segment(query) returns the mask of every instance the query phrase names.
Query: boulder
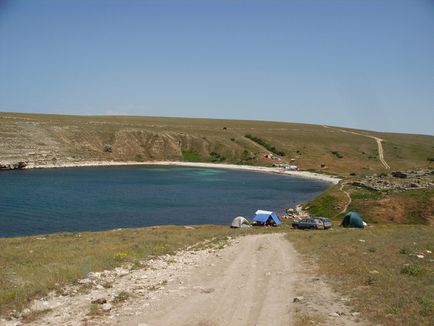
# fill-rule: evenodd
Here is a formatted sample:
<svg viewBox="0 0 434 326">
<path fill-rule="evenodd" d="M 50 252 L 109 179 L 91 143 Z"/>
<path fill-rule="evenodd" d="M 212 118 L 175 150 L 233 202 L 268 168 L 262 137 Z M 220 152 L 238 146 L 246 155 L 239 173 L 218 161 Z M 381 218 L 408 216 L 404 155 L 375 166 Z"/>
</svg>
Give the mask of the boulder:
<svg viewBox="0 0 434 326">
<path fill-rule="evenodd" d="M 400 178 L 407 178 L 407 174 L 400 171 L 395 171 L 391 173 L 393 177 Z"/>
<path fill-rule="evenodd" d="M 0 170 L 17 170 L 24 169 L 27 165 L 27 163 L 22 161 L 18 161 L 20 162 L 12 163 L 0 163 Z"/>
</svg>

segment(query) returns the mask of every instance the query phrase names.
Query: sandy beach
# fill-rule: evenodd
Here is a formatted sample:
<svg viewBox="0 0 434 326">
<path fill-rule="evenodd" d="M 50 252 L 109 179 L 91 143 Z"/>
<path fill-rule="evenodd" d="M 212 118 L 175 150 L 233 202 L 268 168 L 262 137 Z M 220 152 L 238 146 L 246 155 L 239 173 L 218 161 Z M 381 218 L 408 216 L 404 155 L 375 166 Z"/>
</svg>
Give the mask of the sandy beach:
<svg viewBox="0 0 434 326">
<path fill-rule="evenodd" d="M 84 167 L 113 166 L 147 166 L 151 165 L 158 166 L 180 166 L 187 167 L 210 168 L 215 168 L 250 171 L 256 172 L 280 174 L 290 176 L 294 176 L 309 179 L 319 180 L 336 184 L 341 180 L 337 177 L 306 171 L 301 171 L 287 170 L 283 168 L 275 167 L 267 167 L 243 165 L 196 162 L 165 161 L 155 161 L 141 162 L 127 161 L 123 162 L 115 161 L 84 161 L 82 162 L 69 162 L 65 163 L 40 165 L 28 164 L 24 169 L 49 168 L 61 168 Z"/>
</svg>

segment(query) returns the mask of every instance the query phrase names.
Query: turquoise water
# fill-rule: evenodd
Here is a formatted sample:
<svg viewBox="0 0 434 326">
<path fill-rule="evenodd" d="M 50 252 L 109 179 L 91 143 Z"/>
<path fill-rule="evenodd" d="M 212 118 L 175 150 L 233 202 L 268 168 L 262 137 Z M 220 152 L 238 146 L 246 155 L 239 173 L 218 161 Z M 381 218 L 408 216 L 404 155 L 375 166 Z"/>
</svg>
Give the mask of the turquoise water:
<svg viewBox="0 0 434 326">
<path fill-rule="evenodd" d="M 327 188 L 328 183 L 294 177 L 234 170 L 176 167 L 156 167 L 131 166 L 125 167 L 70 168 L 14 171 L 1 171 L 0 176 L 0 237 L 51 233 L 63 231 L 71 232 L 169 224 L 183 225 L 198 224 L 229 224 L 233 218 L 239 215 L 251 218 L 257 209 L 274 210 L 278 212 L 312 198 Z"/>
</svg>

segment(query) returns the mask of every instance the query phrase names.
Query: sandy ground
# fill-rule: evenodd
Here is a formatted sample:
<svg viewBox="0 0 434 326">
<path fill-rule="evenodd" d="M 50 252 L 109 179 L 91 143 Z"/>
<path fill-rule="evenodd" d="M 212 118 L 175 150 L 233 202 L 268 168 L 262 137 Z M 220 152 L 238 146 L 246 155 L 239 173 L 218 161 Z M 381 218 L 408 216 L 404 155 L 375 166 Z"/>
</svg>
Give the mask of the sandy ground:
<svg viewBox="0 0 434 326">
<path fill-rule="evenodd" d="M 62 293 L 54 294 L 34 302 L 28 314 L 36 313 L 39 317 L 28 324 L 35 325 L 90 325 L 179 326 L 262 325 L 266 326 L 297 325 L 302 319 L 309 324 L 334 325 L 365 325 L 358 313 L 351 309 L 349 300 L 333 293 L 325 282 L 315 274 L 313 261 L 303 261 L 283 234 L 268 234 L 266 235 L 251 235 L 229 240 L 223 247 L 221 243 L 217 247 L 198 250 L 185 250 L 171 256 L 167 255 L 146 262 L 146 265 L 138 269 L 126 267 L 100 273 L 90 273 L 87 278 L 79 281 L 80 285 L 76 285 L 65 288 Z M 130 295 L 125 301 L 116 302 L 123 290 Z M 0 325 L 20 325 L 19 321 L 2 321 Z"/>
<path fill-rule="evenodd" d="M 314 179 L 329 182 L 335 184 L 339 183 L 340 179 L 336 177 L 307 171 L 297 171 L 287 170 L 283 168 L 271 167 L 250 166 L 246 165 L 224 164 L 213 163 L 191 162 L 163 161 L 139 162 L 128 162 L 106 161 L 89 161 L 87 162 L 61 163 L 57 164 L 35 165 L 29 164 L 25 169 L 42 168 L 56 168 L 79 167 L 117 166 L 132 166 L 130 165 L 139 166 L 153 165 L 164 166 L 182 166 L 189 167 L 212 168 L 217 168 L 237 170 L 243 170 L 267 173 L 271 173 L 294 176 L 310 179 Z"/>
</svg>

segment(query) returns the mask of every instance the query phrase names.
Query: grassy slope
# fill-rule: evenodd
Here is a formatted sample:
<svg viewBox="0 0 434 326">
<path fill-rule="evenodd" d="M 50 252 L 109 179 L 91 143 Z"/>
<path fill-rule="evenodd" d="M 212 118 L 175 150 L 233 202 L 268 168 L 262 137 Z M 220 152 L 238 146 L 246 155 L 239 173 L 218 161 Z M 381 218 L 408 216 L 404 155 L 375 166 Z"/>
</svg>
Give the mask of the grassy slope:
<svg viewBox="0 0 434 326">
<path fill-rule="evenodd" d="M 375 224 L 379 223 L 426 224 L 434 225 L 434 189 L 417 190 L 401 192 L 378 192 L 355 188 L 347 185 L 345 188 L 350 194 L 353 202 L 348 206 L 348 211 L 353 210 L 359 212 L 368 223 Z M 309 212 L 315 216 L 327 216 L 339 223 L 344 214 L 339 214 L 347 201 L 347 197 L 339 190 L 340 184 L 332 187 L 314 199 L 308 204 Z"/>
<path fill-rule="evenodd" d="M 297 250 L 303 254 L 314 259 L 318 264 L 320 274 L 327 278 L 339 293 L 350 298 L 353 309 L 369 319 L 375 324 L 390 325 L 432 325 L 434 321 L 434 250 L 434 229 L 430 227 L 417 225 L 411 226 L 377 226 L 362 230 L 357 229 L 347 230 L 338 229 L 327 231 L 297 231 L 289 232 L 288 237 L 296 246 Z M 423 254 L 424 258 L 418 258 L 415 254 Z"/>
<path fill-rule="evenodd" d="M 225 158 L 226 163 L 246 163 L 256 165 L 268 165 L 273 163 L 263 157 L 267 150 L 244 136 L 248 134 L 261 138 L 267 143 L 286 153 L 284 159 L 296 159 L 295 163 L 304 169 L 319 170 L 322 162 L 327 166 L 325 172 L 342 175 L 353 171 L 365 174 L 369 174 L 383 169 L 377 157 L 377 145 L 372 139 L 314 125 L 273 122 L 174 118 L 110 116 L 70 116 L 0 113 L 0 161 L 11 160 L 23 160 L 41 162 L 55 162 L 71 160 L 115 160 L 119 161 L 134 160 L 179 160 L 212 161 L 210 153 L 214 152 Z M 433 155 L 434 137 L 430 136 L 378 133 L 362 131 L 367 134 L 376 135 L 385 139 L 385 156 L 392 168 L 397 169 L 434 166 L 427 159 Z M 112 145 L 112 152 L 103 152 L 106 144 Z M 340 153 L 340 159 L 333 152 Z"/>
</svg>

